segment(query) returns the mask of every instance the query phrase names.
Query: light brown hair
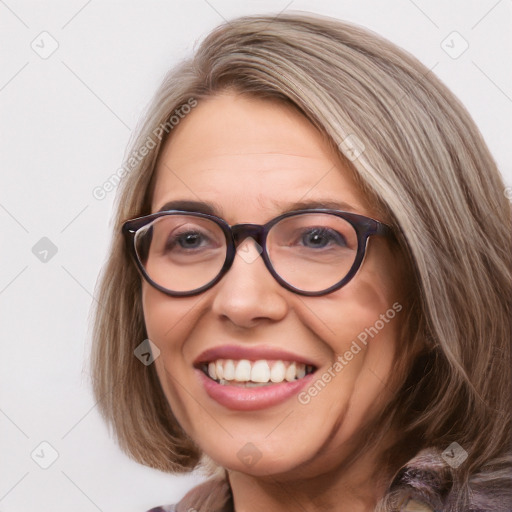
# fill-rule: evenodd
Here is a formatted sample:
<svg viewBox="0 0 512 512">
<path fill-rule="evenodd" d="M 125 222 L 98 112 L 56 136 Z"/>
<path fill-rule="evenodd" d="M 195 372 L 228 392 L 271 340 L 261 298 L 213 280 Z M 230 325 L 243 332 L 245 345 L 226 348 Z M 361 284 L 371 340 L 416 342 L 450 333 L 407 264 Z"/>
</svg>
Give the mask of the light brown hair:
<svg viewBox="0 0 512 512">
<path fill-rule="evenodd" d="M 424 447 L 436 446 L 442 450 L 455 440 L 470 456 L 451 476 L 461 485 L 461 499 L 469 476 L 510 451 L 511 419 L 512 257 L 511 210 L 498 169 L 479 131 L 461 103 L 429 70 L 407 53 L 366 29 L 328 18 L 303 14 L 284 14 L 277 17 L 257 16 L 238 18 L 220 26 L 203 41 L 193 57 L 171 70 L 153 99 L 132 142 L 132 150 L 142 147 L 150 136 L 156 145 L 123 179 L 117 201 L 112 247 L 98 287 L 93 337 L 92 367 L 94 392 L 103 415 L 114 430 L 121 447 L 140 463 L 166 471 L 184 471 L 197 466 L 201 453 L 177 423 L 164 396 L 153 365 L 145 367 L 132 352 L 146 337 L 141 304 L 141 279 L 129 257 L 120 229 L 125 220 L 150 213 L 152 179 L 158 155 L 166 139 L 154 136 L 176 109 L 192 100 L 199 102 L 228 88 L 261 98 L 272 98 L 295 106 L 346 157 L 363 191 L 400 232 L 400 246 L 410 265 L 412 294 L 397 363 L 403 386 L 370 433 L 371 442 L 378 442 L 382 431 L 393 426 L 401 431 L 401 441 L 389 455 L 389 465 L 401 463 Z M 363 152 L 355 159 L 344 150 L 355 140 Z"/>
</svg>

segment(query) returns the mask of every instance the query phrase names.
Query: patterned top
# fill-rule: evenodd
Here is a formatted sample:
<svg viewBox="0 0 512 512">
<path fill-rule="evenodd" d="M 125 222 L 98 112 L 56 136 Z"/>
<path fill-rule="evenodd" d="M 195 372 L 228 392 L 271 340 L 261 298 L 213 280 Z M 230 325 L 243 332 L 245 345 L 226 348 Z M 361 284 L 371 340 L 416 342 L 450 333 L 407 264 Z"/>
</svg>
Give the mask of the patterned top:
<svg viewBox="0 0 512 512">
<path fill-rule="evenodd" d="M 386 494 L 378 506 L 378 510 L 389 512 L 464 512 L 512 512 L 512 451 L 471 475 L 467 484 L 462 488 L 455 485 L 453 469 L 444 461 L 440 448 L 432 448 L 423 449 L 397 472 Z M 227 474 L 210 479 L 194 488 L 176 505 L 168 505 L 154 508 L 147 512 L 234 512 L 233 497 Z M 461 507 L 460 498 L 462 491 L 464 503 Z"/>
<path fill-rule="evenodd" d="M 401 512 L 435 512 L 431 507 L 422 502 L 416 500 L 410 499 L 405 506 L 405 508 L 401 508 Z M 153 508 L 147 512 L 178 512 L 175 505 L 169 505 Z M 199 512 L 194 508 L 190 507 L 186 512 Z"/>
</svg>

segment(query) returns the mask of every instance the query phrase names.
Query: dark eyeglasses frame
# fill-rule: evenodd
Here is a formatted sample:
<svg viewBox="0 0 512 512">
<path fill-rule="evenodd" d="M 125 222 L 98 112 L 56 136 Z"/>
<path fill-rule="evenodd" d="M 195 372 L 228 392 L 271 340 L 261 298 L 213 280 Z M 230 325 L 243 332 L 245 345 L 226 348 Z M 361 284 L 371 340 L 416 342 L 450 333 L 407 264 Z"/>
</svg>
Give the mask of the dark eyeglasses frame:
<svg viewBox="0 0 512 512">
<path fill-rule="evenodd" d="M 163 211 L 130 220 L 124 223 L 122 227 L 122 232 L 127 242 L 129 251 L 134 259 L 138 269 L 149 284 L 165 294 L 175 297 L 181 297 L 197 295 L 214 286 L 229 271 L 235 258 L 237 246 L 248 237 L 252 237 L 260 246 L 262 250 L 261 255 L 267 269 L 278 283 L 286 289 L 298 294 L 306 296 L 318 296 L 325 295 L 339 289 L 348 283 L 357 273 L 363 262 L 369 237 L 374 235 L 390 237 L 394 236 L 394 229 L 386 224 L 368 217 L 344 211 L 328 209 L 307 209 L 287 212 L 271 220 L 263 225 L 244 223 L 231 226 L 224 220 L 216 216 L 204 213 L 178 210 Z M 288 217 L 314 213 L 329 214 L 343 218 L 353 226 L 357 234 L 358 244 L 355 261 L 347 274 L 342 280 L 326 289 L 315 292 L 300 290 L 289 284 L 276 273 L 267 254 L 266 242 L 269 231 L 275 224 Z M 137 254 L 135 244 L 135 236 L 137 231 L 158 218 L 169 215 L 184 215 L 206 219 L 213 221 L 222 229 L 226 239 L 226 258 L 221 269 L 215 278 L 201 287 L 187 292 L 180 292 L 169 290 L 152 280 L 146 272 Z"/>
</svg>

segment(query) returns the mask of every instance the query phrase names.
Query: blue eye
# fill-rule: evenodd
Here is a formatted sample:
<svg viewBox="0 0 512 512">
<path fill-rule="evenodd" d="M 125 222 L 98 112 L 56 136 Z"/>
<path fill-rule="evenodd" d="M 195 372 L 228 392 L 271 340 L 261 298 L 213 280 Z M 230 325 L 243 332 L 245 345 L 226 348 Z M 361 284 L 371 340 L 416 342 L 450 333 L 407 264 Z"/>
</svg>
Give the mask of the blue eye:
<svg viewBox="0 0 512 512">
<path fill-rule="evenodd" d="M 185 250 L 193 250 L 202 248 L 208 245 L 209 241 L 210 241 L 208 237 L 198 231 L 185 231 L 185 232 L 174 234 L 170 236 L 166 244 L 166 251 Z"/>
<path fill-rule="evenodd" d="M 189 232 L 178 236 L 176 241 L 182 248 L 191 249 L 196 248 L 200 246 L 203 240 L 203 238 L 201 234 L 197 232 Z"/>
<path fill-rule="evenodd" d="M 329 245 L 346 246 L 346 242 L 345 237 L 333 229 L 323 228 L 312 228 L 302 234 L 301 239 L 301 243 L 305 246 L 311 248 L 324 248 Z"/>
</svg>

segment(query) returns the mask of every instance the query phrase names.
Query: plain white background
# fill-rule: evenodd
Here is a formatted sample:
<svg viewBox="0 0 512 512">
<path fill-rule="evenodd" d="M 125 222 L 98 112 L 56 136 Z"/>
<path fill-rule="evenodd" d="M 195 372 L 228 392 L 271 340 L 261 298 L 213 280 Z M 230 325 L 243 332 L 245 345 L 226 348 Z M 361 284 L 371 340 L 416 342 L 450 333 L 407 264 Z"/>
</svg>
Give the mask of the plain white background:
<svg viewBox="0 0 512 512">
<path fill-rule="evenodd" d="M 197 0 L 151 1 L 73 0 L 48 2 L 0 0 L 0 154 L 1 160 L 0 217 L 1 229 L 0 303 L 1 354 L 0 363 L 0 512 L 27 512 L 31 510 L 89 512 L 143 512 L 152 506 L 176 501 L 198 480 L 198 476 L 173 477 L 138 465 L 121 453 L 103 425 L 90 391 L 87 369 L 89 343 L 88 316 L 97 277 L 107 252 L 114 191 L 99 201 L 91 193 L 121 165 L 127 141 L 150 97 L 169 67 L 191 54 L 198 41 L 225 19 L 252 13 L 278 13 L 283 10 L 306 10 L 352 21 L 380 33 L 414 54 L 449 86 L 469 109 L 496 159 L 508 185 L 512 184 L 511 147 L 512 123 L 511 0 L 423 0 L 267 1 Z"/>
</svg>

